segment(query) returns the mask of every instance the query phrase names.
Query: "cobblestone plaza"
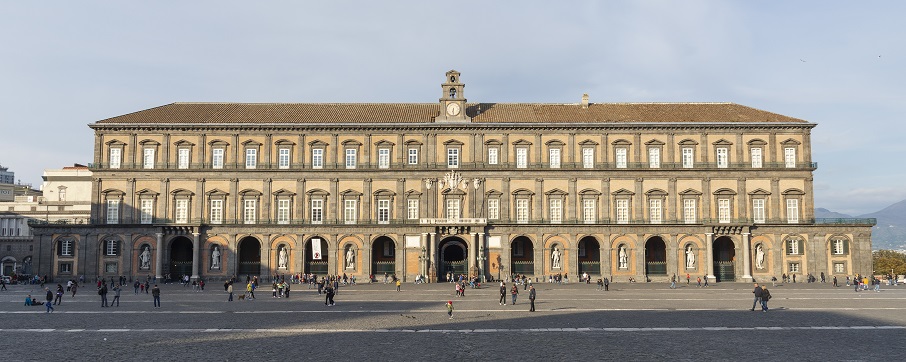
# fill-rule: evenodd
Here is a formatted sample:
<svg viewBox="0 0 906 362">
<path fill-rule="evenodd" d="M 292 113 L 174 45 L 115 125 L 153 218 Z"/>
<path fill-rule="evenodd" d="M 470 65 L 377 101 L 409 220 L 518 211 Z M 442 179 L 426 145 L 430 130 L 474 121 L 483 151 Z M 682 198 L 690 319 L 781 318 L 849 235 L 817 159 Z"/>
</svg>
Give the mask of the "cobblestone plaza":
<svg viewBox="0 0 906 362">
<path fill-rule="evenodd" d="M 154 310 L 150 294 L 134 294 L 131 288 L 124 290 L 120 307 L 100 308 L 100 298 L 91 286 L 83 287 L 74 299 L 67 295 L 51 315 L 42 306 L 26 307 L 21 304 L 28 292 L 42 299 L 44 292 L 37 286 L 11 286 L 0 294 L 0 335 L 7 347 L 6 361 L 64 359 L 146 360 L 151 356 L 200 360 L 300 360 L 345 359 L 457 360 L 594 359 L 658 360 L 666 358 L 692 360 L 740 360 L 758 357 L 811 360 L 896 360 L 906 355 L 906 348 L 899 341 L 906 331 L 903 301 L 906 296 L 906 287 L 883 287 L 880 293 L 824 284 L 789 284 L 770 288 L 774 296 L 767 313 L 749 311 L 752 302 L 751 283 L 721 283 L 704 289 L 693 285 L 680 284 L 676 291 L 661 283 L 638 284 L 614 283 L 609 292 L 597 291 L 595 285 L 535 283 L 538 292 L 537 313 L 528 312 L 527 292 L 521 288 L 517 305 L 499 306 L 497 286 L 466 290 L 465 297 L 454 297 L 453 284 L 403 284 L 401 293 L 388 283 L 340 287 L 335 307 L 328 307 L 314 289 L 294 284 L 290 299 L 272 299 L 269 287 L 258 291 L 257 300 L 229 302 L 222 286 L 209 284 L 204 292 L 193 292 L 191 288 L 172 284 L 162 285 L 162 308 Z M 447 319 L 444 303 L 451 299 L 455 305 L 454 320 Z"/>
</svg>

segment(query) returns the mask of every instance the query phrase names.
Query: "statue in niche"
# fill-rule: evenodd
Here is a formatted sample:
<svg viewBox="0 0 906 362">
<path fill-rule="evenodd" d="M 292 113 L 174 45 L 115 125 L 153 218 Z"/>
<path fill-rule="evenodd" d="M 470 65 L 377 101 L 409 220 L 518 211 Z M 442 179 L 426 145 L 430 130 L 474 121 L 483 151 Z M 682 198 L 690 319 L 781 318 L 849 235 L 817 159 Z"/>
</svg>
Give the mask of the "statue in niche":
<svg viewBox="0 0 906 362">
<path fill-rule="evenodd" d="M 685 252 L 686 254 L 686 268 L 690 269 L 695 267 L 695 254 L 692 245 L 688 245 Z"/>
<path fill-rule="evenodd" d="M 355 253 L 354 248 L 350 246 L 347 250 L 346 255 L 346 268 L 349 269 L 354 269 L 355 261 Z"/>
<path fill-rule="evenodd" d="M 757 269 L 762 270 L 764 269 L 764 264 L 765 254 L 763 248 L 764 247 L 760 244 L 756 246 L 756 250 L 755 265 Z"/>
<path fill-rule="evenodd" d="M 628 267 L 628 258 L 625 245 L 621 245 L 619 249 L 618 259 L 619 263 L 619 268 L 622 269 L 627 269 Z"/>
<path fill-rule="evenodd" d="M 151 268 L 151 257 L 150 246 L 146 245 L 139 257 L 140 261 L 140 269 L 147 270 Z"/>
<path fill-rule="evenodd" d="M 212 251 L 211 258 L 211 269 L 220 269 L 220 263 L 221 251 L 220 251 L 218 246 L 215 245 Z"/>
<path fill-rule="evenodd" d="M 280 250 L 278 254 L 278 268 L 283 268 L 283 269 L 287 268 L 288 258 L 288 253 L 285 246 L 281 246 Z"/>
<path fill-rule="evenodd" d="M 560 265 L 561 259 L 561 254 L 558 248 L 554 246 L 554 248 L 551 255 L 552 261 L 552 268 L 558 269 L 561 268 L 561 263 Z"/>
</svg>

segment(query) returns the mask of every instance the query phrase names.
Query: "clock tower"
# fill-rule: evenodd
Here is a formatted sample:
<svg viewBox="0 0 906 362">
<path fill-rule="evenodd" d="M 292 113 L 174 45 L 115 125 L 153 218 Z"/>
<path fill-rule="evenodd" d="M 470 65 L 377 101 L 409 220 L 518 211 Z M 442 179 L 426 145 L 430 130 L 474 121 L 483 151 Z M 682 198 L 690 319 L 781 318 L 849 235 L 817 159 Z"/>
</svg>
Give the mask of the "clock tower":
<svg viewBox="0 0 906 362">
<path fill-rule="evenodd" d="M 463 91 L 464 85 L 460 80 L 460 73 L 454 70 L 451 70 L 445 73 L 445 82 L 441 85 L 442 89 L 442 96 L 439 100 L 442 108 L 441 113 L 435 120 L 439 122 L 468 122 L 472 120 L 466 116 L 466 102 Z"/>
</svg>

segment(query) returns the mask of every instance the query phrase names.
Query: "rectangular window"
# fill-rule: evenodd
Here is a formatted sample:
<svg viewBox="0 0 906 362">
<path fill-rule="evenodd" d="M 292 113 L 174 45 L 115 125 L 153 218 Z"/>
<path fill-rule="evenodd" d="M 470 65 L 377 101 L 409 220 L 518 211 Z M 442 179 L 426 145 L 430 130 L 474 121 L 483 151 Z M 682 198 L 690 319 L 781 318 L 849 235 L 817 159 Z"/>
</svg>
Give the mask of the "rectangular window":
<svg viewBox="0 0 906 362">
<path fill-rule="evenodd" d="M 183 148 L 177 150 L 178 153 L 177 158 L 178 168 L 181 169 L 188 169 L 189 167 L 189 149 Z"/>
<path fill-rule="evenodd" d="M 312 149 L 312 168 L 315 169 L 319 169 L 323 168 L 324 150 L 325 149 Z"/>
<path fill-rule="evenodd" d="M 118 148 L 111 148 L 109 158 L 109 167 L 112 169 L 119 169 L 121 166 L 121 161 L 122 149 Z"/>
<path fill-rule="evenodd" d="M 60 252 L 61 256 L 72 256 L 72 250 L 73 242 L 70 240 L 64 240 L 60 242 Z"/>
<path fill-rule="evenodd" d="M 71 274 L 72 272 L 72 263 L 60 263 L 59 266 L 59 272 L 62 274 Z"/>
<path fill-rule="evenodd" d="M 789 266 L 789 272 L 792 273 L 796 273 L 800 272 L 800 264 L 798 263 L 790 263 Z"/>
<path fill-rule="evenodd" d="M 684 222 L 687 224 L 693 224 L 697 222 L 696 217 L 696 199 L 683 199 L 683 212 Z"/>
<path fill-rule="evenodd" d="M 113 262 L 107 262 L 109 263 L 105 263 L 105 273 L 108 273 L 113 274 L 117 273 L 117 263 Z"/>
<path fill-rule="evenodd" d="M 528 149 L 526 148 L 517 148 L 516 151 L 516 167 L 519 168 L 527 168 L 528 153 Z"/>
<path fill-rule="evenodd" d="M 108 256 L 116 256 L 117 254 L 117 241 L 113 240 L 106 240 L 105 243 L 105 255 Z"/>
<path fill-rule="evenodd" d="M 414 165 L 418 164 L 418 149 L 416 148 L 409 148 L 408 151 L 408 164 L 413 165 Z"/>
<path fill-rule="evenodd" d="M 649 199 L 649 215 L 651 224 L 662 224 L 662 199 Z"/>
<path fill-rule="evenodd" d="M 587 148 L 583 148 L 583 168 L 589 169 L 594 168 L 594 149 L 589 147 L 585 147 Z"/>
<path fill-rule="evenodd" d="M 837 255 L 843 255 L 844 253 L 844 249 L 843 245 L 845 241 L 837 239 L 839 240 L 833 240 L 831 246 L 832 244 L 832 254 Z"/>
<path fill-rule="evenodd" d="M 834 273 L 837 274 L 845 274 L 846 272 L 845 263 L 834 263 Z"/>
<path fill-rule="evenodd" d="M 245 224 L 256 224 L 256 199 L 243 200 L 243 220 Z"/>
<path fill-rule="evenodd" d="M 550 149 L 549 152 L 549 162 L 550 168 L 560 168 L 561 160 L 561 150 L 559 149 Z"/>
<path fill-rule="evenodd" d="M 188 223 L 188 207 L 189 199 L 176 199 L 175 202 L 175 223 Z"/>
<path fill-rule="evenodd" d="M 153 224 L 153 209 L 154 201 L 150 199 L 142 199 L 140 202 L 140 224 Z"/>
<path fill-rule="evenodd" d="M 629 224 L 629 199 L 616 199 L 616 220 L 617 224 Z"/>
<path fill-rule="evenodd" d="M 617 148 L 616 150 L 615 148 L 616 156 L 616 168 L 626 168 L 627 166 L 627 149 L 625 148 Z"/>
<path fill-rule="evenodd" d="M 562 199 L 549 199 L 550 206 L 549 215 L 551 223 L 562 223 Z"/>
<path fill-rule="evenodd" d="M 446 199 L 446 218 L 451 219 L 458 219 L 460 216 L 460 199 Z"/>
<path fill-rule="evenodd" d="M 459 164 L 459 149 L 455 148 L 448 148 L 447 151 L 447 164 L 448 168 L 458 168 Z"/>
<path fill-rule="evenodd" d="M 246 149 L 245 168 L 248 169 L 255 169 L 257 164 L 257 149 L 256 149 L 248 148 L 250 149 Z"/>
<path fill-rule="evenodd" d="M 345 167 L 348 169 L 355 169 L 357 164 L 357 150 L 355 149 L 346 149 L 345 152 Z"/>
<path fill-rule="evenodd" d="M 488 215 L 488 219 L 495 220 L 499 219 L 499 199 L 494 198 L 494 199 L 487 199 Z"/>
<path fill-rule="evenodd" d="M 155 148 L 144 148 L 143 153 L 143 169 L 153 169 L 155 161 Z"/>
<path fill-rule="evenodd" d="M 682 148 L 682 168 L 693 168 L 694 164 L 694 149 L 690 147 L 685 147 L 687 148 Z"/>
<path fill-rule="evenodd" d="M 378 214 L 377 216 L 379 224 L 388 224 L 390 220 L 390 200 L 378 200 Z"/>
<path fill-rule="evenodd" d="M 799 220 L 799 216 L 798 199 L 786 199 L 787 211 L 787 222 L 790 224 L 796 224 Z"/>
<path fill-rule="evenodd" d="M 583 221 L 587 224 L 591 224 L 596 222 L 596 200 L 592 199 L 583 199 Z"/>
<path fill-rule="evenodd" d="M 216 199 L 218 200 L 210 200 L 210 222 L 213 224 L 221 224 L 223 221 L 223 200 Z"/>
<path fill-rule="evenodd" d="M 279 148 L 278 151 L 278 169 L 290 169 L 290 149 L 286 148 Z"/>
<path fill-rule="evenodd" d="M 289 199 L 278 199 L 277 202 L 277 224 L 289 224 L 290 218 L 290 206 L 291 204 Z"/>
<path fill-rule="evenodd" d="M 344 220 L 346 224 L 352 224 L 356 223 L 357 219 L 357 200 L 344 200 Z"/>
<path fill-rule="evenodd" d="M 378 152 L 378 164 L 379 168 L 384 169 L 388 169 L 390 166 L 390 150 L 388 149 L 379 149 Z"/>
<path fill-rule="evenodd" d="M 529 200 L 527 199 L 516 199 L 516 218 L 517 223 L 528 223 L 529 219 L 529 206 L 528 208 Z"/>
<path fill-rule="evenodd" d="M 660 148 L 652 147 L 653 148 L 649 148 L 648 156 L 649 160 L 649 168 L 659 168 L 660 166 Z"/>
<path fill-rule="evenodd" d="M 419 199 L 407 199 L 407 219 L 411 220 L 415 220 L 419 219 L 419 205 L 420 207 Z"/>
<path fill-rule="evenodd" d="M 718 221 L 721 223 L 729 223 L 731 218 L 730 207 L 730 199 L 718 199 Z"/>
<path fill-rule="evenodd" d="M 727 168 L 728 166 L 728 149 L 723 147 L 716 149 L 717 161 L 717 167 L 720 168 Z"/>
<path fill-rule="evenodd" d="M 312 199 L 311 202 L 311 224 L 319 224 L 323 223 L 323 199 Z"/>
<path fill-rule="evenodd" d="M 212 150 L 212 169 L 222 169 L 224 164 L 224 148 L 216 148 Z"/>
<path fill-rule="evenodd" d="M 755 223 L 765 223 L 766 216 L 765 215 L 765 199 L 753 199 L 753 218 Z"/>
<path fill-rule="evenodd" d="M 796 148 L 790 147 L 786 147 L 788 148 L 784 148 L 784 153 L 785 167 L 788 168 L 795 168 L 796 166 Z"/>
<path fill-rule="evenodd" d="M 488 148 L 488 164 L 493 165 L 497 165 L 498 163 L 498 148 L 494 147 L 490 148 Z"/>
<path fill-rule="evenodd" d="M 107 224 L 118 224 L 119 216 L 119 210 L 120 200 L 107 200 Z"/>
<path fill-rule="evenodd" d="M 754 168 L 763 168 L 762 149 L 760 148 L 752 148 L 750 149 L 751 159 L 751 167 Z"/>
<path fill-rule="evenodd" d="M 787 243 L 787 254 L 790 255 L 799 255 L 799 240 L 788 240 Z"/>
</svg>

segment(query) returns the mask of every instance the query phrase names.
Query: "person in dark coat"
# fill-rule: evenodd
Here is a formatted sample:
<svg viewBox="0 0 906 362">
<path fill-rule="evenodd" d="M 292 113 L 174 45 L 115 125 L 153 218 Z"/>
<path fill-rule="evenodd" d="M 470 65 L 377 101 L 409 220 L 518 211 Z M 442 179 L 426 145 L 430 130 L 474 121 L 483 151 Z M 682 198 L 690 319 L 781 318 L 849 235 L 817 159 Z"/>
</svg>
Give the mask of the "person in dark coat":
<svg viewBox="0 0 906 362">
<path fill-rule="evenodd" d="M 108 307 L 108 302 L 107 298 L 108 290 L 106 283 L 105 283 L 100 286 L 98 293 L 101 297 L 102 304 L 101 307 Z"/>
<path fill-rule="evenodd" d="M 766 287 L 767 286 L 762 286 L 761 288 L 762 290 L 762 294 L 761 303 L 763 313 L 768 311 L 768 302 L 771 298 L 771 295 L 769 291 Z"/>
<path fill-rule="evenodd" d="M 505 300 L 507 290 L 504 282 L 502 282 L 501 281 L 499 294 L 500 294 L 499 304 L 502 305 L 506 305 L 506 298 Z"/>
<path fill-rule="evenodd" d="M 530 307 L 530 312 L 534 312 L 535 310 L 535 306 L 536 292 L 535 288 L 531 285 L 529 293 Z"/>
<path fill-rule="evenodd" d="M 755 283 L 753 292 L 754 296 L 753 305 L 751 309 L 749 310 L 754 311 L 755 311 L 756 306 L 761 302 L 762 298 L 762 291 L 761 287 L 759 287 L 758 283 Z"/>
</svg>

